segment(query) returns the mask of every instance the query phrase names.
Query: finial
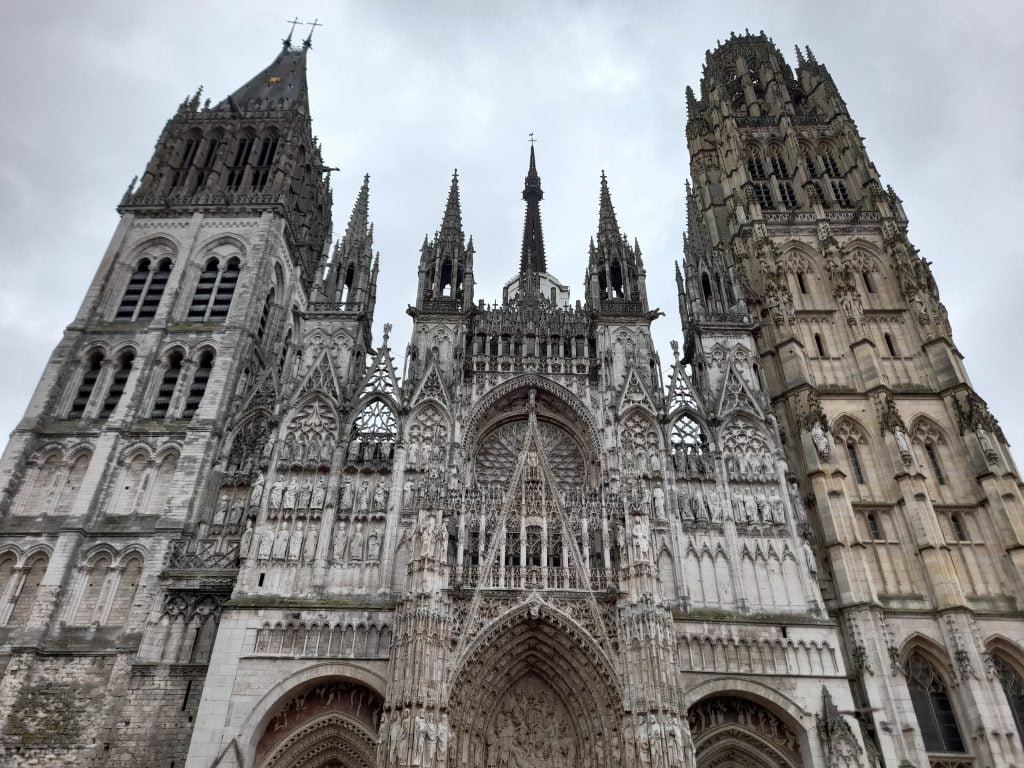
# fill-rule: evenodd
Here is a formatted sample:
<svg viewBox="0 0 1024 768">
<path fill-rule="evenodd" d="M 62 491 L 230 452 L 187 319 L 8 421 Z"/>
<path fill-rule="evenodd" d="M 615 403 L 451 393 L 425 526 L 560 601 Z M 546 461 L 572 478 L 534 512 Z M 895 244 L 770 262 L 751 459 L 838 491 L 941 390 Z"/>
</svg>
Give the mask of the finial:
<svg viewBox="0 0 1024 768">
<path fill-rule="evenodd" d="M 283 45 L 286 49 L 291 47 L 292 39 L 294 33 L 295 27 L 301 23 L 297 17 L 291 21 L 285 22 L 291 24 L 291 27 L 287 37 L 282 40 Z"/>
<path fill-rule="evenodd" d="M 391 333 L 392 329 L 392 323 L 385 323 L 383 327 L 383 345 L 387 345 L 389 337 Z"/>
<path fill-rule="evenodd" d="M 303 46 L 306 50 L 312 47 L 312 37 L 316 27 L 324 25 L 318 23 L 318 19 L 315 17 L 314 22 L 306 24 L 311 27 L 311 29 L 307 37 L 303 42 Z"/>
</svg>

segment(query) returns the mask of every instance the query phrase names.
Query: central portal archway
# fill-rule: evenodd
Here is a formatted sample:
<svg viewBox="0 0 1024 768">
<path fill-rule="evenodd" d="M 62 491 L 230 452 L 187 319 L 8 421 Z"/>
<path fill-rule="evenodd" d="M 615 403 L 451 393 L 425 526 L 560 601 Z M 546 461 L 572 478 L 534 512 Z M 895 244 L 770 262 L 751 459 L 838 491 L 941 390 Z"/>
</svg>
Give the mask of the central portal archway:
<svg viewBox="0 0 1024 768">
<path fill-rule="evenodd" d="M 580 625 L 547 605 L 521 607 L 493 623 L 470 648 L 464 665 L 457 671 L 448 705 L 454 739 L 451 765 L 485 768 L 604 768 L 617 763 L 622 747 L 620 729 L 622 709 L 613 672 L 599 647 Z"/>
</svg>

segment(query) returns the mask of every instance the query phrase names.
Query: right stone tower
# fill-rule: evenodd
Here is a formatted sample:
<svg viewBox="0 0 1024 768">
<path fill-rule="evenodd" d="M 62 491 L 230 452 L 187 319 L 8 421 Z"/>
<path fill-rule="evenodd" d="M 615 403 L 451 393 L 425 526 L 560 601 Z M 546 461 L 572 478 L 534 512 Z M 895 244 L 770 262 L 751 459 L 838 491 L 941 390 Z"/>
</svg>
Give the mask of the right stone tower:
<svg viewBox="0 0 1024 768">
<path fill-rule="evenodd" d="M 734 36 L 707 55 L 698 97 L 687 89 L 687 133 L 693 185 L 688 194 L 689 226 L 680 301 L 688 342 L 684 357 L 698 383 L 724 364 L 707 339 L 751 324 L 760 361 L 754 367 L 771 399 L 793 476 L 791 488 L 809 510 L 804 535 L 816 558 L 825 608 L 841 626 L 860 721 L 874 766 L 1022 766 L 1021 738 L 1024 733 L 1024 661 L 1016 649 L 1024 642 L 1024 525 L 1020 480 L 999 425 L 970 383 L 927 261 L 910 243 L 902 203 L 890 187 L 884 187 L 834 81 L 809 50 L 796 52 L 795 72 L 764 33 Z"/>
</svg>

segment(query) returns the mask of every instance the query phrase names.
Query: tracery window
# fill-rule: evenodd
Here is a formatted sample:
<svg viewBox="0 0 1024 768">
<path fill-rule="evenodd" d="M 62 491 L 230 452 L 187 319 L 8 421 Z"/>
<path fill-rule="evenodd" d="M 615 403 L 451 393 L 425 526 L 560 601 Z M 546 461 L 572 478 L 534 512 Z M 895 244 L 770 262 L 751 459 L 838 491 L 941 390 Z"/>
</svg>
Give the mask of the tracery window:
<svg viewBox="0 0 1024 768">
<path fill-rule="evenodd" d="M 851 207 L 852 203 L 848 190 L 844 181 L 840 180 L 832 180 L 831 185 L 833 195 L 838 205 L 842 207 Z"/>
<path fill-rule="evenodd" d="M 933 753 L 965 753 L 965 749 L 951 700 L 945 683 L 932 664 L 921 653 L 914 653 L 908 661 L 906 670 L 909 691 L 926 751 Z"/>
<path fill-rule="evenodd" d="M 925 418 L 921 418 L 915 422 L 912 428 L 913 442 L 923 448 L 927 457 L 934 479 L 939 485 L 946 485 L 946 479 L 942 464 L 940 460 L 940 447 L 943 442 L 942 434 L 937 427 Z"/>
<path fill-rule="evenodd" d="M 957 541 L 965 542 L 970 540 L 963 522 L 963 520 L 959 514 L 953 514 L 950 518 L 951 527 Z"/>
<path fill-rule="evenodd" d="M 362 461 L 387 460 L 391 458 L 397 434 L 397 421 L 393 411 L 383 400 L 373 399 L 365 406 L 356 418 L 354 424 L 352 441 L 355 448 L 355 458 Z"/>
<path fill-rule="evenodd" d="M 68 418 L 81 418 L 84 414 L 102 369 L 104 358 L 104 353 L 98 350 L 90 354 L 86 360 L 85 366 L 79 386 L 68 413 Z"/>
<path fill-rule="evenodd" d="M 248 133 L 243 133 L 239 138 L 231 165 L 229 165 L 226 186 L 229 191 L 236 191 L 241 188 L 247 164 L 254 142 L 254 138 L 252 134 Z"/>
<path fill-rule="evenodd" d="M 269 132 L 262 137 L 260 149 L 253 175 L 252 187 L 254 191 L 262 191 L 269 180 L 279 141 L 277 134 L 273 132 Z"/>
<path fill-rule="evenodd" d="M 211 321 L 224 319 L 228 312 L 240 271 L 240 262 L 238 258 L 230 258 L 221 270 L 221 260 L 212 258 L 207 261 L 196 287 L 187 317 L 191 321 Z"/>
<path fill-rule="evenodd" d="M 884 537 L 880 522 L 875 514 L 868 514 L 866 520 L 869 534 L 872 540 L 879 541 L 884 540 Z"/>
<path fill-rule="evenodd" d="M 44 553 L 33 557 L 25 574 L 20 591 L 14 600 L 14 605 L 7 624 L 13 626 L 20 626 L 25 624 L 28 620 L 35 602 L 35 597 L 48 565 L 48 558 Z"/>
<path fill-rule="evenodd" d="M 865 478 L 858 453 L 856 442 L 852 439 L 848 439 L 846 443 L 846 450 L 854 476 L 856 483 L 860 485 L 865 485 Z"/>
<path fill-rule="evenodd" d="M 1019 737 L 1024 738 L 1024 679 L 1014 666 L 1010 662 L 998 655 L 991 655 L 992 667 L 1002 687 L 1013 715 Z"/>
<path fill-rule="evenodd" d="M 165 258 L 155 263 L 145 257 L 139 261 L 130 278 L 115 316 L 115 320 L 133 321 L 139 319 L 152 318 L 155 314 L 168 280 L 172 265 L 171 259 Z"/>
</svg>

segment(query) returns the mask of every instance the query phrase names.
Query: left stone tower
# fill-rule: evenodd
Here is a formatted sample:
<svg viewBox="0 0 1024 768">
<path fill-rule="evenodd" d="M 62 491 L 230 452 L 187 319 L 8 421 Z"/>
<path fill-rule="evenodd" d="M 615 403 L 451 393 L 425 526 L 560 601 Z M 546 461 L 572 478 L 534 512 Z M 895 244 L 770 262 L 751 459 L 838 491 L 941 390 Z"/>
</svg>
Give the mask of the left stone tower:
<svg viewBox="0 0 1024 768">
<path fill-rule="evenodd" d="M 287 373 L 301 363 L 297 326 L 309 312 L 325 313 L 350 332 L 354 350 L 366 350 L 376 271 L 353 255 L 340 278 L 344 301 L 337 297 L 336 275 L 321 279 L 330 233 L 331 189 L 310 120 L 306 80 L 307 43 L 295 49 L 289 38 L 270 65 L 217 105 L 196 95 L 185 100 L 167 123 L 141 181 L 133 182 L 119 205 L 120 221 L 79 311 L 60 341 L 0 463 L 0 758 L 5 766 L 42 762 L 84 765 L 183 765 L 223 605 L 235 585 L 249 501 L 262 485 L 263 457 Z"/>
</svg>

